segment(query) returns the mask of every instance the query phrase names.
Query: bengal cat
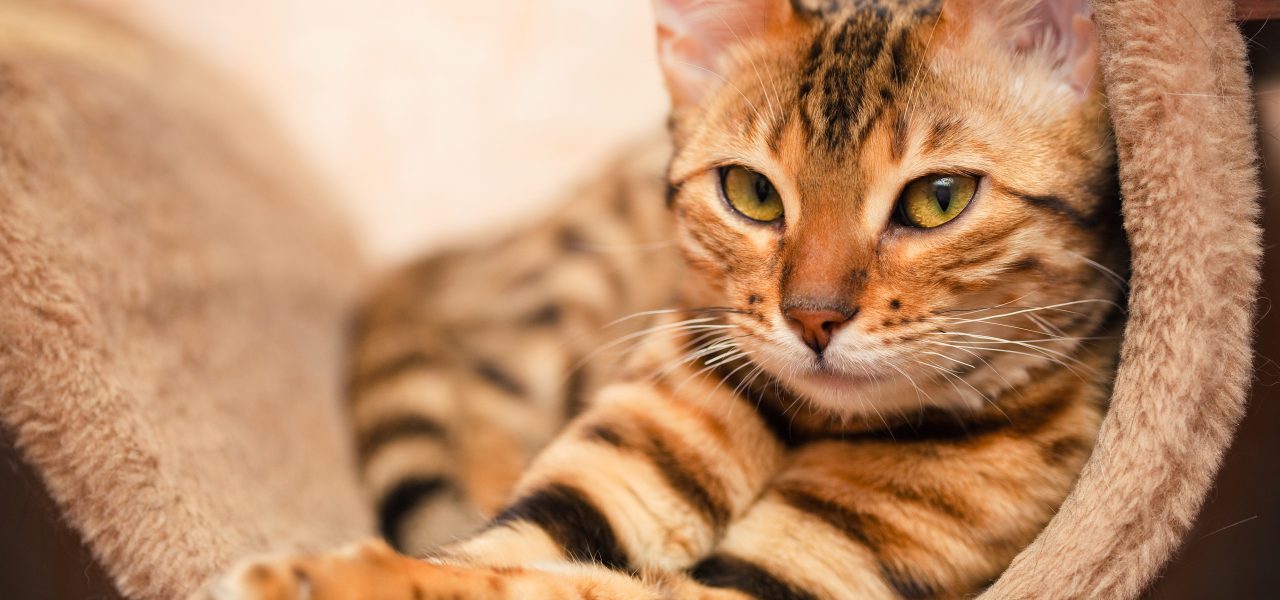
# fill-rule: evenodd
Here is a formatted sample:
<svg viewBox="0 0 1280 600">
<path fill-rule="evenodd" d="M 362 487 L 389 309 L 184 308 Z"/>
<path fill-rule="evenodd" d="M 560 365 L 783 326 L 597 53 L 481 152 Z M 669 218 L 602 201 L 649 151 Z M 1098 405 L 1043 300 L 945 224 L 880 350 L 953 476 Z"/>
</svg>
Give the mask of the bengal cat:
<svg viewBox="0 0 1280 600">
<path fill-rule="evenodd" d="M 1087 458 L 1107 400 L 1117 355 L 1128 254 L 1120 222 L 1114 155 L 1102 93 L 1094 83 L 1097 44 L 1085 0 L 912 1 L 656 0 L 659 54 L 673 102 L 668 139 L 644 146 L 580 193 L 548 223 L 487 246 L 437 256 L 397 274 L 371 301 L 358 329 L 351 395 L 365 476 L 379 503 L 385 536 L 415 559 L 375 542 L 333 555 L 250 561 L 208 591 L 217 598 L 955 598 L 981 591 L 1049 521 Z"/>
</svg>

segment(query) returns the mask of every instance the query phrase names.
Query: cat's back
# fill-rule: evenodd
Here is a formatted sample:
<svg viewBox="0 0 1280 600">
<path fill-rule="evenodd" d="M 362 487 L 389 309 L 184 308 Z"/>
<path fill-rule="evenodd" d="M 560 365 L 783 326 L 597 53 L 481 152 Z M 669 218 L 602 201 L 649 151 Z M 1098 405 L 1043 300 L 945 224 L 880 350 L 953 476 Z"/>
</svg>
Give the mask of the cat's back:
<svg viewBox="0 0 1280 600">
<path fill-rule="evenodd" d="M 613 372 L 634 333 L 647 322 L 643 316 L 614 323 L 627 315 L 671 308 L 682 264 L 673 242 L 665 175 L 671 144 L 666 134 L 656 133 L 629 145 L 561 199 L 553 213 L 513 233 L 438 251 L 388 274 L 363 305 L 353 324 L 349 389 L 362 469 L 371 492 L 378 500 L 385 535 L 404 548 L 421 548 L 466 532 L 499 505 L 530 458 Z M 439 518 L 432 506 L 451 512 L 452 518 Z"/>
</svg>

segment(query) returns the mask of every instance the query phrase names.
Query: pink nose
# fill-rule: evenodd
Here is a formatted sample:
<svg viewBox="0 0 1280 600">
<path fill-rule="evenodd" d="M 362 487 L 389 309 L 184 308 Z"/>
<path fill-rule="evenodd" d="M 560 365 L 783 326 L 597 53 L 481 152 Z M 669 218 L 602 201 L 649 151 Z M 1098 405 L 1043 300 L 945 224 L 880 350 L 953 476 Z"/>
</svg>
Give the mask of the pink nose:
<svg viewBox="0 0 1280 600">
<path fill-rule="evenodd" d="M 832 336 L 837 329 L 849 321 L 852 317 L 838 311 L 826 309 L 787 308 L 784 312 L 789 324 L 806 345 L 813 349 L 815 353 L 821 354 L 829 344 Z"/>
</svg>

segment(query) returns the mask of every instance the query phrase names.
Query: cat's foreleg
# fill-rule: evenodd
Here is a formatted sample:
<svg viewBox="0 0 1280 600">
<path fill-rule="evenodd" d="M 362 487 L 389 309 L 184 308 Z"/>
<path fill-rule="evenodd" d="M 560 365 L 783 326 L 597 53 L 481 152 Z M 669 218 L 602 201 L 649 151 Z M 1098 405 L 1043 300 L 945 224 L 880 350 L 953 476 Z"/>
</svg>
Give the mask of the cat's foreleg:
<svg viewBox="0 0 1280 600">
<path fill-rule="evenodd" d="M 414 598 L 413 591 L 421 586 L 422 597 L 495 598 L 584 597 L 611 598 L 714 597 L 723 593 L 692 586 L 680 574 L 712 552 L 726 528 L 749 508 L 782 463 L 786 451 L 751 406 L 724 386 L 695 379 L 685 385 L 683 397 L 653 384 L 613 385 L 540 456 L 518 486 L 515 499 L 481 534 L 443 550 L 431 561 L 403 557 L 378 543 L 330 556 L 272 559 L 244 565 L 209 592 L 216 598 Z M 520 593 L 487 591 L 490 579 Z"/>
</svg>

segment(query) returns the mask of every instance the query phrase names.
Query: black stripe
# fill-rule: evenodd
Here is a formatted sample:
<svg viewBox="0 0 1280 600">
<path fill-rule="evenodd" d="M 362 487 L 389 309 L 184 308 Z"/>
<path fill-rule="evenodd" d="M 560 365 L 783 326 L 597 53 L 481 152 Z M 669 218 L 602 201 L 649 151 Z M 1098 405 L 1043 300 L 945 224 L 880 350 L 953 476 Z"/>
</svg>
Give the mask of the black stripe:
<svg viewBox="0 0 1280 600">
<path fill-rule="evenodd" d="M 379 524 L 382 535 L 393 547 L 403 550 L 402 544 L 404 540 L 399 538 L 398 531 L 401 522 L 410 512 L 430 499 L 450 489 L 448 482 L 439 477 L 427 477 L 425 478 L 409 478 L 401 481 L 389 492 L 382 497 L 379 504 Z"/>
<path fill-rule="evenodd" d="M 649 432 L 651 447 L 647 453 L 650 460 L 661 473 L 669 486 L 700 512 L 717 531 L 727 523 L 731 514 L 731 510 L 722 497 L 712 493 L 703 483 L 703 479 L 708 479 L 712 477 L 705 464 L 696 465 L 696 470 L 702 474 L 702 479 L 689 469 L 672 451 L 657 432 Z"/>
<path fill-rule="evenodd" d="M 779 494 L 789 505 L 822 521 L 869 549 L 876 557 L 881 577 L 904 599 L 932 598 L 936 592 L 932 584 L 886 562 L 881 556 L 881 547 L 887 540 L 880 539 L 890 532 L 889 537 L 906 541 L 905 535 L 891 527 L 878 517 L 813 495 L 795 488 L 783 487 L 777 490 Z"/>
<path fill-rule="evenodd" d="M 476 361 L 473 365 L 474 372 L 487 382 L 512 395 L 522 397 L 526 396 L 526 389 L 520 382 L 493 362 L 481 359 Z"/>
<path fill-rule="evenodd" d="M 564 393 L 563 408 L 565 420 L 571 420 L 584 410 L 586 402 L 586 375 L 583 368 L 575 368 L 564 386 Z"/>
<path fill-rule="evenodd" d="M 492 525 L 501 525 L 512 522 L 527 522 L 541 527 L 563 550 L 572 561 L 597 563 L 616 570 L 630 570 L 627 554 L 621 546 L 608 519 L 600 511 L 579 489 L 562 483 L 552 483 L 522 498 L 504 510 L 493 521 Z"/>
<path fill-rule="evenodd" d="M 1098 226 L 1096 215 L 1085 215 L 1060 198 L 1053 196 L 1040 196 L 1014 192 L 1015 196 L 1030 205 L 1057 215 L 1066 219 L 1079 228 L 1088 230 Z"/>
<path fill-rule="evenodd" d="M 715 554 L 701 561 L 690 570 L 690 577 L 708 587 L 733 589 L 761 600 L 817 600 L 817 596 L 793 585 L 775 576 L 760 566 L 748 561 L 726 554 Z"/>
<path fill-rule="evenodd" d="M 821 59 L 824 52 L 830 26 L 829 23 L 824 22 L 810 46 L 807 56 L 801 84 L 798 88 L 797 98 L 795 104 L 800 115 L 802 128 L 806 138 L 812 140 L 817 132 L 809 103 L 810 96 L 818 85 L 819 74 L 822 63 Z"/>
<path fill-rule="evenodd" d="M 620 433 L 610 426 L 603 424 L 598 424 L 587 428 L 584 434 L 584 439 L 600 442 L 619 449 L 625 448 L 625 442 Z"/>
<path fill-rule="evenodd" d="M 756 413 L 775 438 L 785 446 L 792 448 L 802 445 L 805 441 L 795 434 L 792 425 L 792 419 L 788 417 L 779 405 L 770 398 L 757 398 L 753 404 L 749 399 L 745 401 L 754 408 Z"/>
<path fill-rule="evenodd" d="M 705 464 L 693 457 L 686 459 L 697 462 L 692 471 L 662 439 L 661 433 L 649 428 L 644 431 L 645 440 L 629 440 L 614 427 L 607 424 L 596 424 L 587 428 L 583 435 L 584 439 L 595 441 L 623 450 L 641 452 L 659 472 L 667 484 L 701 514 L 713 528 L 720 530 L 729 520 L 732 511 L 723 498 L 723 493 L 715 494 L 704 484 L 704 480 L 712 477 Z"/>
<path fill-rule="evenodd" d="M 916 578 L 902 570 L 890 566 L 881 561 L 880 566 L 880 575 L 897 593 L 900 597 L 906 600 L 922 600 L 936 597 L 938 592 L 932 584 Z"/>
<path fill-rule="evenodd" d="M 833 62 L 828 66 L 823 81 L 827 148 L 832 151 L 839 150 L 849 142 L 861 139 L 876 117 L 865 113 L 867 87 L 865 78 L 881 61 L 889 31 L 887 16 L 879 6 L 872 10 L 860 11 L 845 22 L 843 28 L 833 37 L 831 55 Z M 876 113 L 883 108 L 883 103 L 875 109 Z"/>
<path fill-rule="evenodd" d="M 419 348 L 399 355 L 372 368 L 356 374 L 349 383 L 349 389 L 354 392 L 372 385 L 398 376 L 406 372 L 427 367 L 436 361 Z"/>
<path fill-rule="evenodd" d="M 383 447 L 402 439 L 419 437 L 440 438 L 444 436 L 444 429 L 441 424 L 427 417 L 419 415 L 395 415 L 360 433 L 359 438 L 358 453 L 362 461 L 369 459 Z"/>
<path fill-rule="evenodd" d="M 881 528 L 882 524 L 878 517 L 860 512 L 792 487 L 777 487 L 776 492 L 787 504 L 826 523 L 875 553 L 879 551 L 880 541 L 868 533 L 868 527 Z"/>
</svg>

